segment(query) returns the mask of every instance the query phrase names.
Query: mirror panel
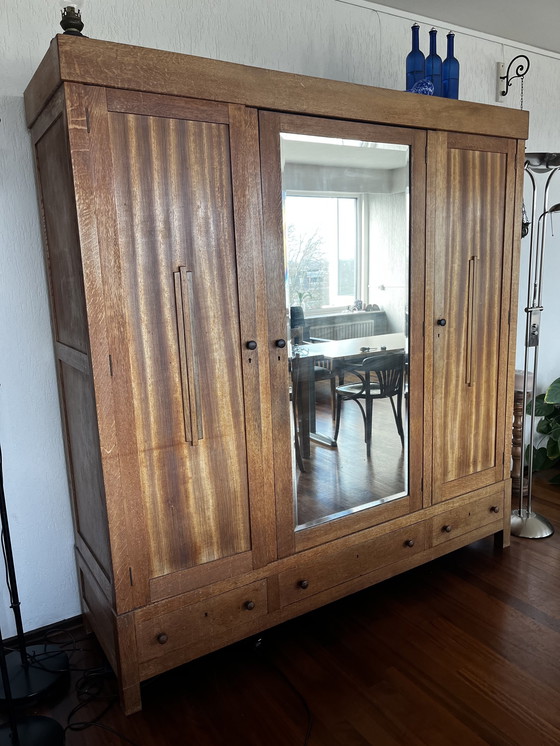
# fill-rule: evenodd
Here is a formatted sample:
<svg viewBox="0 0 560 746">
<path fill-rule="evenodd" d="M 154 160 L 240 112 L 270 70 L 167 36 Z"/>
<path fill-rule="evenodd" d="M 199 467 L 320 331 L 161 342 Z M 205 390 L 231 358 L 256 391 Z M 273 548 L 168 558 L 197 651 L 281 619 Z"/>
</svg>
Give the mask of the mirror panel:
<svg viewBox="0 0 560 746">
<path fill-rule="evenodd" d="M 293 481 L 296 530 L 302 529 L 407 495 L 409 487 L 408 398 L 409 221 L 409 145 L 294 134 L 280 133 L 281 150 L 287 337 L 290 341 L 289 378 L 293 448 Z"/>
</svg>

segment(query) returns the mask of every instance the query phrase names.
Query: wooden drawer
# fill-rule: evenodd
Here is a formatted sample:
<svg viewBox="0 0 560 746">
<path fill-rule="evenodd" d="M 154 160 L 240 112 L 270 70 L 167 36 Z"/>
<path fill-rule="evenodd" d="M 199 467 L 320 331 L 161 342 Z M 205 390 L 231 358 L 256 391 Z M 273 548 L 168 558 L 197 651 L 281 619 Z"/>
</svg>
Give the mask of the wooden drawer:
<svg viewBox="0 0 560 746">
<path fill-rule="evenodd" d="M 261 625 L 260 619 L 267 614 L 267 581 L 262 580 L 178 609 L 165 613 L 158 614 L 158 605 L 147 607 L 136 613 L 136 629 L 139 663 L 165 656 L 177 649 L 192 646 L 198 653 L 204 640 L 209 640 L 208 649 L 212 649 L 212 642 L 221 639 L 241 639 L 245 634 L 250 634 Z"/>
<path fill-rule="evenodd" d="M 495 522 L 497 525 L 496 530 L 500 530 L 500 525 L 503 525 L 504 495 L 503 486 L 483 498 L 473 498 L 472 502 L 445 512 L 433 519 L 432 526 L 432 544 L 435 546 L 481 527 Z"/>
<path fill-rule="evenodd" d="M 284 606 L 297 602 L 310 595 L 316 594 L 373 571 L 378 568 L 390 564 L 427 549 L 428 522 L 421 522 L 407 527 L 331 553 L 325 553 L 324 558 L 302 564 L 279 575 L 280 603 Z"/>
</svg>

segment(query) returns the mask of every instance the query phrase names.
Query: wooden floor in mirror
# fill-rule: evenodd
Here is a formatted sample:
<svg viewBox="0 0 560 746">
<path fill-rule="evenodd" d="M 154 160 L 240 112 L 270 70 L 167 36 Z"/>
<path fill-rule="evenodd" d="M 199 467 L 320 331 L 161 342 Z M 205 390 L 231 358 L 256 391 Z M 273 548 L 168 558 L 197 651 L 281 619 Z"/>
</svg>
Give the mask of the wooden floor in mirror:
<svg viewBox="0 0 560 746">
<path fill-rule="evenodd" d="M 373 403 L 372 455 L 367 459 L 363 419 L 358 405 L 351 401 L 342 403 L 340 431 L 336 448 L 312 442 L 310 458 L 304 460 L 305 472 L 297 474 L 298 512 L 298 525 L 307 524 L 323 516 L 354 509 L 387 496 L 401 494 L 405 488 L 405 453 L 397 430 L 389 399 L 383 399 Z M 317 432 L 332 437 L 335 429 L 332 413 L 329 382 L 325 381 L 316 385 L 316 410 Z"/>
</svg>

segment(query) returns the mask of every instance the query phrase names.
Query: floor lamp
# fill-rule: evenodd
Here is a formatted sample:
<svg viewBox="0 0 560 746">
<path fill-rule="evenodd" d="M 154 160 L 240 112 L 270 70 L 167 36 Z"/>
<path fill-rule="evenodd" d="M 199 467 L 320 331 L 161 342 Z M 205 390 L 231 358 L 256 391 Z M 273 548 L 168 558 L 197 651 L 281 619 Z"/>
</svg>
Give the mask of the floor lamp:
<svg viewBox="0 0 560 746">
<path fill-rule="evenodd" d="M 1 543 L 6 569 L 6 576 L 10 598 L 10 605 L 14 613 L 17 635 L 17 649 L 7 652 L 0 630 L 0 708 L 8 713 L 8 723 L 0 727 L 0 745 L 29 746 L 62 746 L 64 739 L 64 731 L 58 723 L 50 718 L 36 716 L 20 717 L 19 713 L 23 707 L 36 705 L 40 700 L 59 691 L 69 680 L 69 663 L 67 655 L 55 646 L 46 644 L 26 645 L 20 609 L 3 482 L 2 453 L 0 447 L 0 503 Z"/>
<path fill-rule="evenodd" d="M 546 218 L 553 213 L 560 212 L 560 203 L 548 207 L 548 195 L 551 180 L 560 168 L 560 154 L 552 153 L 526 153 L 525 171 L 531 183 L 532 189 L 532 201 L 530 227 L 530 245 L 527 278 L 527 294 L 523 380 L 523 413 L 530 394 L 531 402 L 535 401 L 537 380 L 542 306 L 542 281 Z M 535 407 L 531 406 L 528 438 L 523 426 L 521 438 L 521 462 L 519 500 L 519 508 L 512 510 L 511 525 L 511 533 L 522 538 L 545 538 L 555 533 L 552 525 L 545 517 L 532 511 L 533 457 Z M 537 186 L 534 173 L 548 174 L 545 182 L 542 212 L 537 219 L 535 232 L 535 217 L 537 213 Z M 525 462 L 527 460 L 527 491 L 525 497 L 523 485 Z"/>
</svg>

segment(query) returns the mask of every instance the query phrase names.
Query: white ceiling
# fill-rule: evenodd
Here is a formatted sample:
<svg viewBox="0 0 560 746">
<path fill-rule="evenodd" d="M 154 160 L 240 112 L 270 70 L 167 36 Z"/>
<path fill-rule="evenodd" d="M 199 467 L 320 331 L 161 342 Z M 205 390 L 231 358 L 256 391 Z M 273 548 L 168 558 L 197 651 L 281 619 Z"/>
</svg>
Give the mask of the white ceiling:
<svg viewBox="0 0 560 746">
<path fill-rule="evenodd" d="M 283 134 L 282 139 L 282 157 L 286 163 L 293 163 L 330 166 L 337 167 L 382 170 L 390 170 L 405 167 L 408 163 L 408 146 L 346 140 L 288 135 Z"/>
<path fill-rule="evenodd" d="M 387 6 L 406 12 L 413 19 L 416 15 L 430 18 L 453 30 L 453 27 L 463 27 L 558 53 L 560 53 L 560 0 L 469 0 L 465 3 L 461 0 L 372 0 L 375 4 Z"/>
</svg>

